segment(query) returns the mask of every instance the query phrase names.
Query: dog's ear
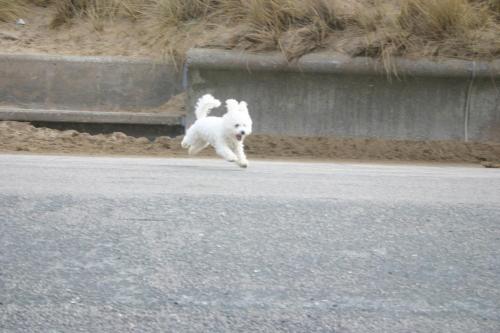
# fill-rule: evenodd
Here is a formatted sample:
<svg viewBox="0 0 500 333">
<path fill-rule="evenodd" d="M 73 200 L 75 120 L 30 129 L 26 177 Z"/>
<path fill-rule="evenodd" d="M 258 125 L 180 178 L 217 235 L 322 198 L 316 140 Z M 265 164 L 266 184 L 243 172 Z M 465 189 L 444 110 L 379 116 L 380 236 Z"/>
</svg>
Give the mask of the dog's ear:
<svg viewBox="0 0 500 333">
<path fill-rule="evenodd" d="M 229 111 L 238 110 L 239 106 L 238 102 L 236 100 L 232 99 L 228 99 L 227 101 L 226 99 L 226 106 L 228 110 Z"/>
<path fill-rule="evenodd" d="M 239 104 L 239 109 L 240 111 L 248 113 L 248 107 L 247 109 L 248 104 L 244 101 L 241 101 Z"/>
</svg>

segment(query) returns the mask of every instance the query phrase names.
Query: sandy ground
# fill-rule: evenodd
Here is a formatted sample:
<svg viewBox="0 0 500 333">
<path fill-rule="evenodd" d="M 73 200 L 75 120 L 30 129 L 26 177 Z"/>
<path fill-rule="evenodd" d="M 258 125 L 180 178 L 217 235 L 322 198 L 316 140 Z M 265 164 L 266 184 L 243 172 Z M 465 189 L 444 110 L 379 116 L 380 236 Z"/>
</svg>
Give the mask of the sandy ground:
<svg viewBox="0 0 500 333">
<path fill-rule="evenodd" d="M 155 108 L 149 108 L 134 110 L 134 112 L 157 113 L 167 113 L 174 116 L 182 116 L 186 115 L 186 105 L 187 93 L 183 92 L 179 94 L 171 97 L 167 102 L 160 106 Z M 123 110 L 118 110 L 121 111 Z"/>
<path fill-rule="evenodd" d="M 246 142 L 246 151 L 249 158 L 326 160 L 363 160 L 468 163 L 480 163 L 487 167 L 500 167 L 500 144 L 472 143 L 460 143 L 444 141 L 421 142 L 366 139 L 305 138 L 297 137 L 277 137 L 261 135 L 251 135 Z M 61 131 L 45 128 L 35 128 L 30 123 L 0 121 L 0 152 L 20 152 L 62 154 L 136 155 L 164 156 L 168 157 L 187 156 L 187 152 L 180 147 L 181 138 L 158 137 L 155 141 L 150 141 L 146 138 L 136 138 L 120 133 L 92 135 L 71 130 Z M 212 148 L 207 148 L 200 156 L 215 156 Z"/>
<path fill-rule="evenodd" d="M 75 24 L 65 25 L 52 30 L 49 26 L 55 10 L 50 7 L 45 8 L 32 6 L 30 12 L 23 18 L 27 25 L 17 25 L 13 22 L 0 23 L 0 53 L 37 53 L 67 55 L 94 56 L 100 55 L 138 57 L 152 57 L 157 58 L 161 57 L 161 51 L 152 44 L 144 25 L 134 24 L 132 20 L 118 18 L 108 22 L 104 22 L 100 30 L 96 30 L 95 22 L 88 19 L 75 20 Z"/>
</svg>

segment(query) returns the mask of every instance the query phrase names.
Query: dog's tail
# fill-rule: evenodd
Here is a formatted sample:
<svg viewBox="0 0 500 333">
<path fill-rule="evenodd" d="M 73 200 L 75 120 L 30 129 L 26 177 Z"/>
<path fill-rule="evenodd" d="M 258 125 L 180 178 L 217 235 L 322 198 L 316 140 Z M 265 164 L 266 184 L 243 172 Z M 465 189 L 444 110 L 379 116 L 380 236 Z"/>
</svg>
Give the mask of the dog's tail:
<svg viewBox="0 0 500 333">
<path fill-rule="evenodd" d="M 208 94 L 207 94 L 203 96 L 198 100 L 195 110 L 196 118 L 198 119 L 206 117 L 210 112 L 213 108 L 216 108 L 220 106 L 221 102 L 213 97 L 212 95 Z"/>
</svg>

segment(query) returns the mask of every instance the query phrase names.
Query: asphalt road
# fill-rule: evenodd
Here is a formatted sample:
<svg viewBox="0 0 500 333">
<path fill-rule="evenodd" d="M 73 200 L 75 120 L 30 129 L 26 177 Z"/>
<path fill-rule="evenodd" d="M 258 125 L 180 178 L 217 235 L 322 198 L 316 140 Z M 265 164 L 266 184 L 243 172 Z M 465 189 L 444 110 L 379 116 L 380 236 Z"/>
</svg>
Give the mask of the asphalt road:
<svg viewBox="0 0 500 333">
<path fill-rule="evenodd" d="M 476 167 L 306 163 L 251 161 L 250 169 L 244 170 L 219 160 L 78 157 L 0 155 L 0 332 L 414 332 L 500 332 L 500 171 Z"/>
</svg>

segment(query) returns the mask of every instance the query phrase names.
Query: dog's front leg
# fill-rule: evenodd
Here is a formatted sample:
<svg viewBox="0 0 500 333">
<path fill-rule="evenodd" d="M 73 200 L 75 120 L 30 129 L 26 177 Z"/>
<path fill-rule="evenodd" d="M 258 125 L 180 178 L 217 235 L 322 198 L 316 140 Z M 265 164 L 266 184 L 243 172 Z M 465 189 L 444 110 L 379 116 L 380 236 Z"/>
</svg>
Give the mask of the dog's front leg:
<svg viewBox="0 0 500 333">
<path fill-rule="evenodd" d="M 238 157 L 234 153 L 226 144 L 221 142 L 217 142 L 215 146 L 216 153 L 221 157 L 226 160 L 230 162 L 234 162 L 238 160 Z"/>
<path fill-rule="evenodd" d="M 248 167 L 248 161 L 245 154 L 244 150 L 244 146 L 243 143 L 239 142 L 238 142 L 236 146 L 237 163 L 240 167 L 244 168 Z"/>
</svg>

